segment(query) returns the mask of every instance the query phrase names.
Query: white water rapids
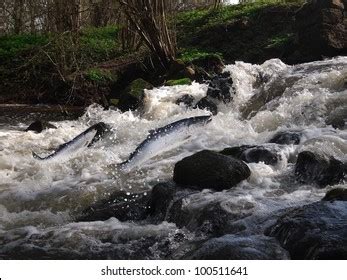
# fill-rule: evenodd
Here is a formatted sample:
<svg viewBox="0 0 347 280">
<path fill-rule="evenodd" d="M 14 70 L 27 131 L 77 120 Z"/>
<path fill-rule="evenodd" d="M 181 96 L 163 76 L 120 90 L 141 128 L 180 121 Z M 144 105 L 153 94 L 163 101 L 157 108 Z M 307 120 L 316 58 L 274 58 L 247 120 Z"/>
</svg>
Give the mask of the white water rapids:
<svg viewBox="0 0 347 280">
<path fill-rule="evenodd" d="M 149 130 L 164 126 L 174 121 L 188 117 L 207 114 L 204 110 L 187 108 L 182 104 L 178 105 L 174 102 L 184 94 L 193 95 L 197 101 L 206 95 L 207 85 L 195 83 L 191 85 L 155 88 L 146 92 L 145 104 L 141 112 L 130 112 L 122 113 L 116 110 L 104 110 L 98 106 L 90 106 L 82 117 L 74 121 L 52 122 L 58 129 L 48 129 L 39 134 L 23 131 L 28 124 L 9 120 L 9 125 L 0 125 L 0 258 L 22 258 L 46 256 L 50 258 L 162 258 L 167 246 L 173 251 L 183 244 L 176 240 L 177 234 L 184 234 L 187 242 L 196 239 L 193 233 L 166 222 L 156 225 L 131 222 L 120 222 L 115 217 L 106 221 L 84 222 L 75 222 L 75 217 L 85 208 L 119 190 L 123 190 L 129 193 L 148 191 L 160 181 L 169 181 L 172 177 L 174 164 L 182 158 L 204 149 L 216 150 L 246 144 L 265 144 L 277 131 L 290 130 L 303 131 L 303 138 L 299 146 L 287 145 L 281 147 L 282 160 L 275 167 L 259 163 L 248 164 L 252 172 L 251 177 L 234 188 L 221 192 L 205 191 L 191 196 L 184 206 L 198 211 L 204 204 L 218 201 L 230 212 L 248 211 L 250 215 L 243 221 L 249 232 L 258 232 L 258 224 L 270 217 L 276 210 L 320 200 L 330 187 L 322 189 L 296 183 L 293 176 L 293 158 L 300 151 L 307 150 L 324 152 L 343 161 L 347 161 L 347 131 L 333 128 L 325 122 L 330 113 L 337 108 L 347 106 L 347 56 L 333 59 L 293 66 L 286 65 L 277 59 L 270 60 L 261 65 L 254 65 L 241 62 L 226 66 L 225 71 L 230 72 L 235 93 L 233 101 L 228 104 L 218 103 L 219 112 L 208 125 L 196 130 L 192 138 L 179 147 L 156 157 L 128 175 L 118 172 L 116 165 L 125 160 L 138 144 L 144 140 Z M 51 163 L 36 161 L 31 154 L 32 150 L 41 154 L 48 154 L 58 146 L 70 140 L 93 124 L 103 121 L 112 127 L 112 134 L 89 149 L 84 150 L 68 161 Z M 253 96 L 271 94 L 275 89 L 279 94 L 256 106 L 256 113 L 244 107 Z M 144 240 L 151 240 L 145 251 L 139 248 Z M 244 206 L 251 202 L 251 209 Z"/>
</svg>

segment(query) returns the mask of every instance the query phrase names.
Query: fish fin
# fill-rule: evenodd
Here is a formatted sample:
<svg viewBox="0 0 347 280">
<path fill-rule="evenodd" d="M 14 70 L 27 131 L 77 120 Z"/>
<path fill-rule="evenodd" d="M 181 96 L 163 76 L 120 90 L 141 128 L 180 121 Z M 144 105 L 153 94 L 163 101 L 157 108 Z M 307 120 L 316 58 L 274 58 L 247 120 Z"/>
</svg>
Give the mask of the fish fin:
<svg viewBox="0 0 347 280">
<path fill-rule="evenodd" d="M 46 159 L 39 156 L 39 155 L 34 152 L 32 152 L 33 159 L 34 158 L 39 160 L 43 160 Z"/>
</svg>

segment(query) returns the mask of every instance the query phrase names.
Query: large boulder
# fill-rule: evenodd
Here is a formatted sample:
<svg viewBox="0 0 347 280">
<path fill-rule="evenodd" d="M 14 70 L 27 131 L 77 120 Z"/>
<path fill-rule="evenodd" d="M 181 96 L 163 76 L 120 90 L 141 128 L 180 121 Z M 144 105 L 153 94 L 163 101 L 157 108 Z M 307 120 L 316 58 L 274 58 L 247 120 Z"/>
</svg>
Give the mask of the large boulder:
<svg viewBox="0 0 347 280">
<path fill-rule="evenodd" d="M 212 151 L 204 150 L 183 159 L 175 164 L 173 180 L 178 184 L 196 187 L 200 189 L 210 188 L 219 191 L 233 187 L 250 176 L 251 172 L 247 165 L 243 161 L 217 153 Z"/>
<path fill-rule="evenodd" d="M 256 236 L 249 236 L 241 237 L 233 235 L 225 235 L 221 237 L 210 239 L 195 250 L 186 254 L 184 257 L 185 259 L 206 260 L 264 260 L 285 259 L 289 258 L 287 251 L 283 249 L 275 239 L 260 235 Z"/>
<path fill-rule="evenodd" d="M 140 78 L 131 82 L 128 86 L 122 93 L 120 96 L 118 104 L 117 103 L 118 108 L 122 110 L 122 111 L 133 110 L 137 109 L 142 104 L 144 96 L 144 90 L 147 89 L 152 89 L 153 85 L 144 80 Z"/>
<path fill-rule="evenodd" d="M 324 56 L 332 56 L 342 54 L 346 54 L 347 48 L 347 38 L 346 17 L 345 10 L 346 8 L 343 0 L 312 0 L 305 4 L 296 14 L 296 28 L 298 32 L 298 41 L 301 48 L 304 53 L 307 54 L 307 59 L 318 59 Z"/>
<path fill-rule="evenodd" d="M 243 146 L 238 146 L 234 147 L 226 148 L 220 152 L 221 154 L 231 156 L 239 159 L 244 161 L 248 163 L 256 163 L 263 162 L 268 165 L 276 165 L 281 158 L 280 155 L 277 150 L 273 147 L 272 148 L 263 146 L 259 146 L 241 145 Z"/>
<path fill-rule="evenodd" d="M 265 233 L 276 238 L 285 249 L 288 250 L 292 259 L 347 259 L 347 201 L 320 201 L 307 205 L 293 209 L 279 218 L 275 225 L 269 228 Z"/>
<path fill-rule="evenodd" d="M 309 151 L 302 151 L 298 156 L 297 162 L 295 166 L 295 174 L 298 180 L 304 183 L 315 183 L 320 187 L 324 187 L 328 185 L 332 185 L 337 184 L 344 180 L 345 176 L 347 173 L 347 164 L 342 162 L 338 160 L 333 157 L 329 157 L 313 153 Z"/>
</svg>

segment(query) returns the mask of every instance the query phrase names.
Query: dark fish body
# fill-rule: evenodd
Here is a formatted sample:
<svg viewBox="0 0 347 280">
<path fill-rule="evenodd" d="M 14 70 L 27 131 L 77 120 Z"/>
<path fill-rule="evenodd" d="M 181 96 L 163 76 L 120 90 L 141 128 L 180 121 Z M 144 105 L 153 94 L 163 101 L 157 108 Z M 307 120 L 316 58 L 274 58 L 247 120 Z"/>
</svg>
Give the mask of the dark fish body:
<svg viewBox="0 0 347 280">
<path fill-rule="evenodd" d="M 125 171 L 129 171 L 140 164 L 152 158 L 160 153 L 167 151 L 178 145 L 183 141 L 191 136 L 190 127 L 194 127 L 198 125 L 203 125 L 211 121 L 211 115 L 206 116 L 200 116 L 183 119 L 172 123 L 160 128 L 150 131 L 147 137 L 135 150 L 129 157 L 129 159 L 119 165 Z"/>
<path fill-rule="evenodd" d="M 83 148 L 92 146 L 96 142 L 102 138 L 105 133 L 110 129 L 105 123 L 101 122 L 90 127 L 70 141 L 59 146 L 57 150 L 51 154 L 45 157 L 41 157 L 35 153 L 32 153 L 34 158 L 39 160 L 62 159 L 60 158 L 70 157 L 81 149 Z"/>
</svg>

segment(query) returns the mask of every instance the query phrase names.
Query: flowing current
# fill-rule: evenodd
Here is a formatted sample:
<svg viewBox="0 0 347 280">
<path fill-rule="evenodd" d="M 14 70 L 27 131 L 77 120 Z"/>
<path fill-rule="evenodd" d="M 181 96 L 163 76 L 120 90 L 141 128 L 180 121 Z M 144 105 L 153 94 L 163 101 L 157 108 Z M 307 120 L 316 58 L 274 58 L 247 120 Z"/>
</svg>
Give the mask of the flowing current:
<svg viewBox="0 0 347 280">
<path fill-rule="evenodd" d="M 139 112 L 122 112 L 115 110 L 105 110 L 96 105 L 90 106 L 79 120 L 52 122 L 58 129 L 48 129 L 39 134 L 23 131 L 30 124 L 9 119 L 7 123 L 0 123 L 0 258 L 92 258 L 137 259 L 180 258 L 190 244 L 208 237 L 201 234 L 165 221 L 154 225 L 146 221 L 136 222 L 122 222 L 113 217 L 105 221 L 76 222 L 76 218 L 86 208 L 120 190 L 129 194 L 148 192 L 159 182 L 172 180 L 174 164 L 181 159 L 203 149 L 216 150 L 242 145 L 263 145 L 279 131 L 293 130 L 303 132 L 300 145 L 280 145 L 281 161 L 274 166 L 257 163 L 248 163 L 252 173 L 249 179 L 229 190 L 214 192 L 208 189 L 188 197 L 183 206 L 196 213 L 206 205 L 218 202 L 227 211 L 234 213 L 246 213 L 238 222 L 244 225 L 244 235 L 261 234 L 268 225 L 275 221 L 282 209 L 307 204 L 321 199 L 330 187 L 320 189 L 310 185 L 304 185 L 295 181 L 294 172 L 295 158 L 298 152 L 306 150 L 328 154 L 342 161 L 347 161 L 347 130 L 333 128 L 327 120 L 338 110 L 347 110 L 347 57 L 339 57 L 334 59 L 291 66 L 285 64 L 277 59 L 270 60 L 261 65 L 256 65 L 240 62 L 225 67 L 225 71 L 230 73 L 233 83 L 233 99 L 229 104 L 218 103 L 218 113 L 206 126 L 196 129 L 190 139 L 178 147 L 155 157 L 129 173 L 123 173 L 117 170 L 117 164 L 124 161 L 146 137 L 149 130 L 164 126 L 180 119 L 207 114 L 205 110 L 188 108 L 183 104 L 176 105 L 176 100 L 186 94 L 194 96 L 196 102 L 206 95 L 208 85 L 195 83 L 191 85 L 155 88 L 146 92 L 144 105 Z M 32 158 L 32 151 L 47 156 L 58 146 L 70 140 L 93 124 L 101 121 L 111 126 L 112 132 L 104 139 L 91 148 L 83 150 L 67 161 L 61 162 L 41 162 Z"/>
</svg>

